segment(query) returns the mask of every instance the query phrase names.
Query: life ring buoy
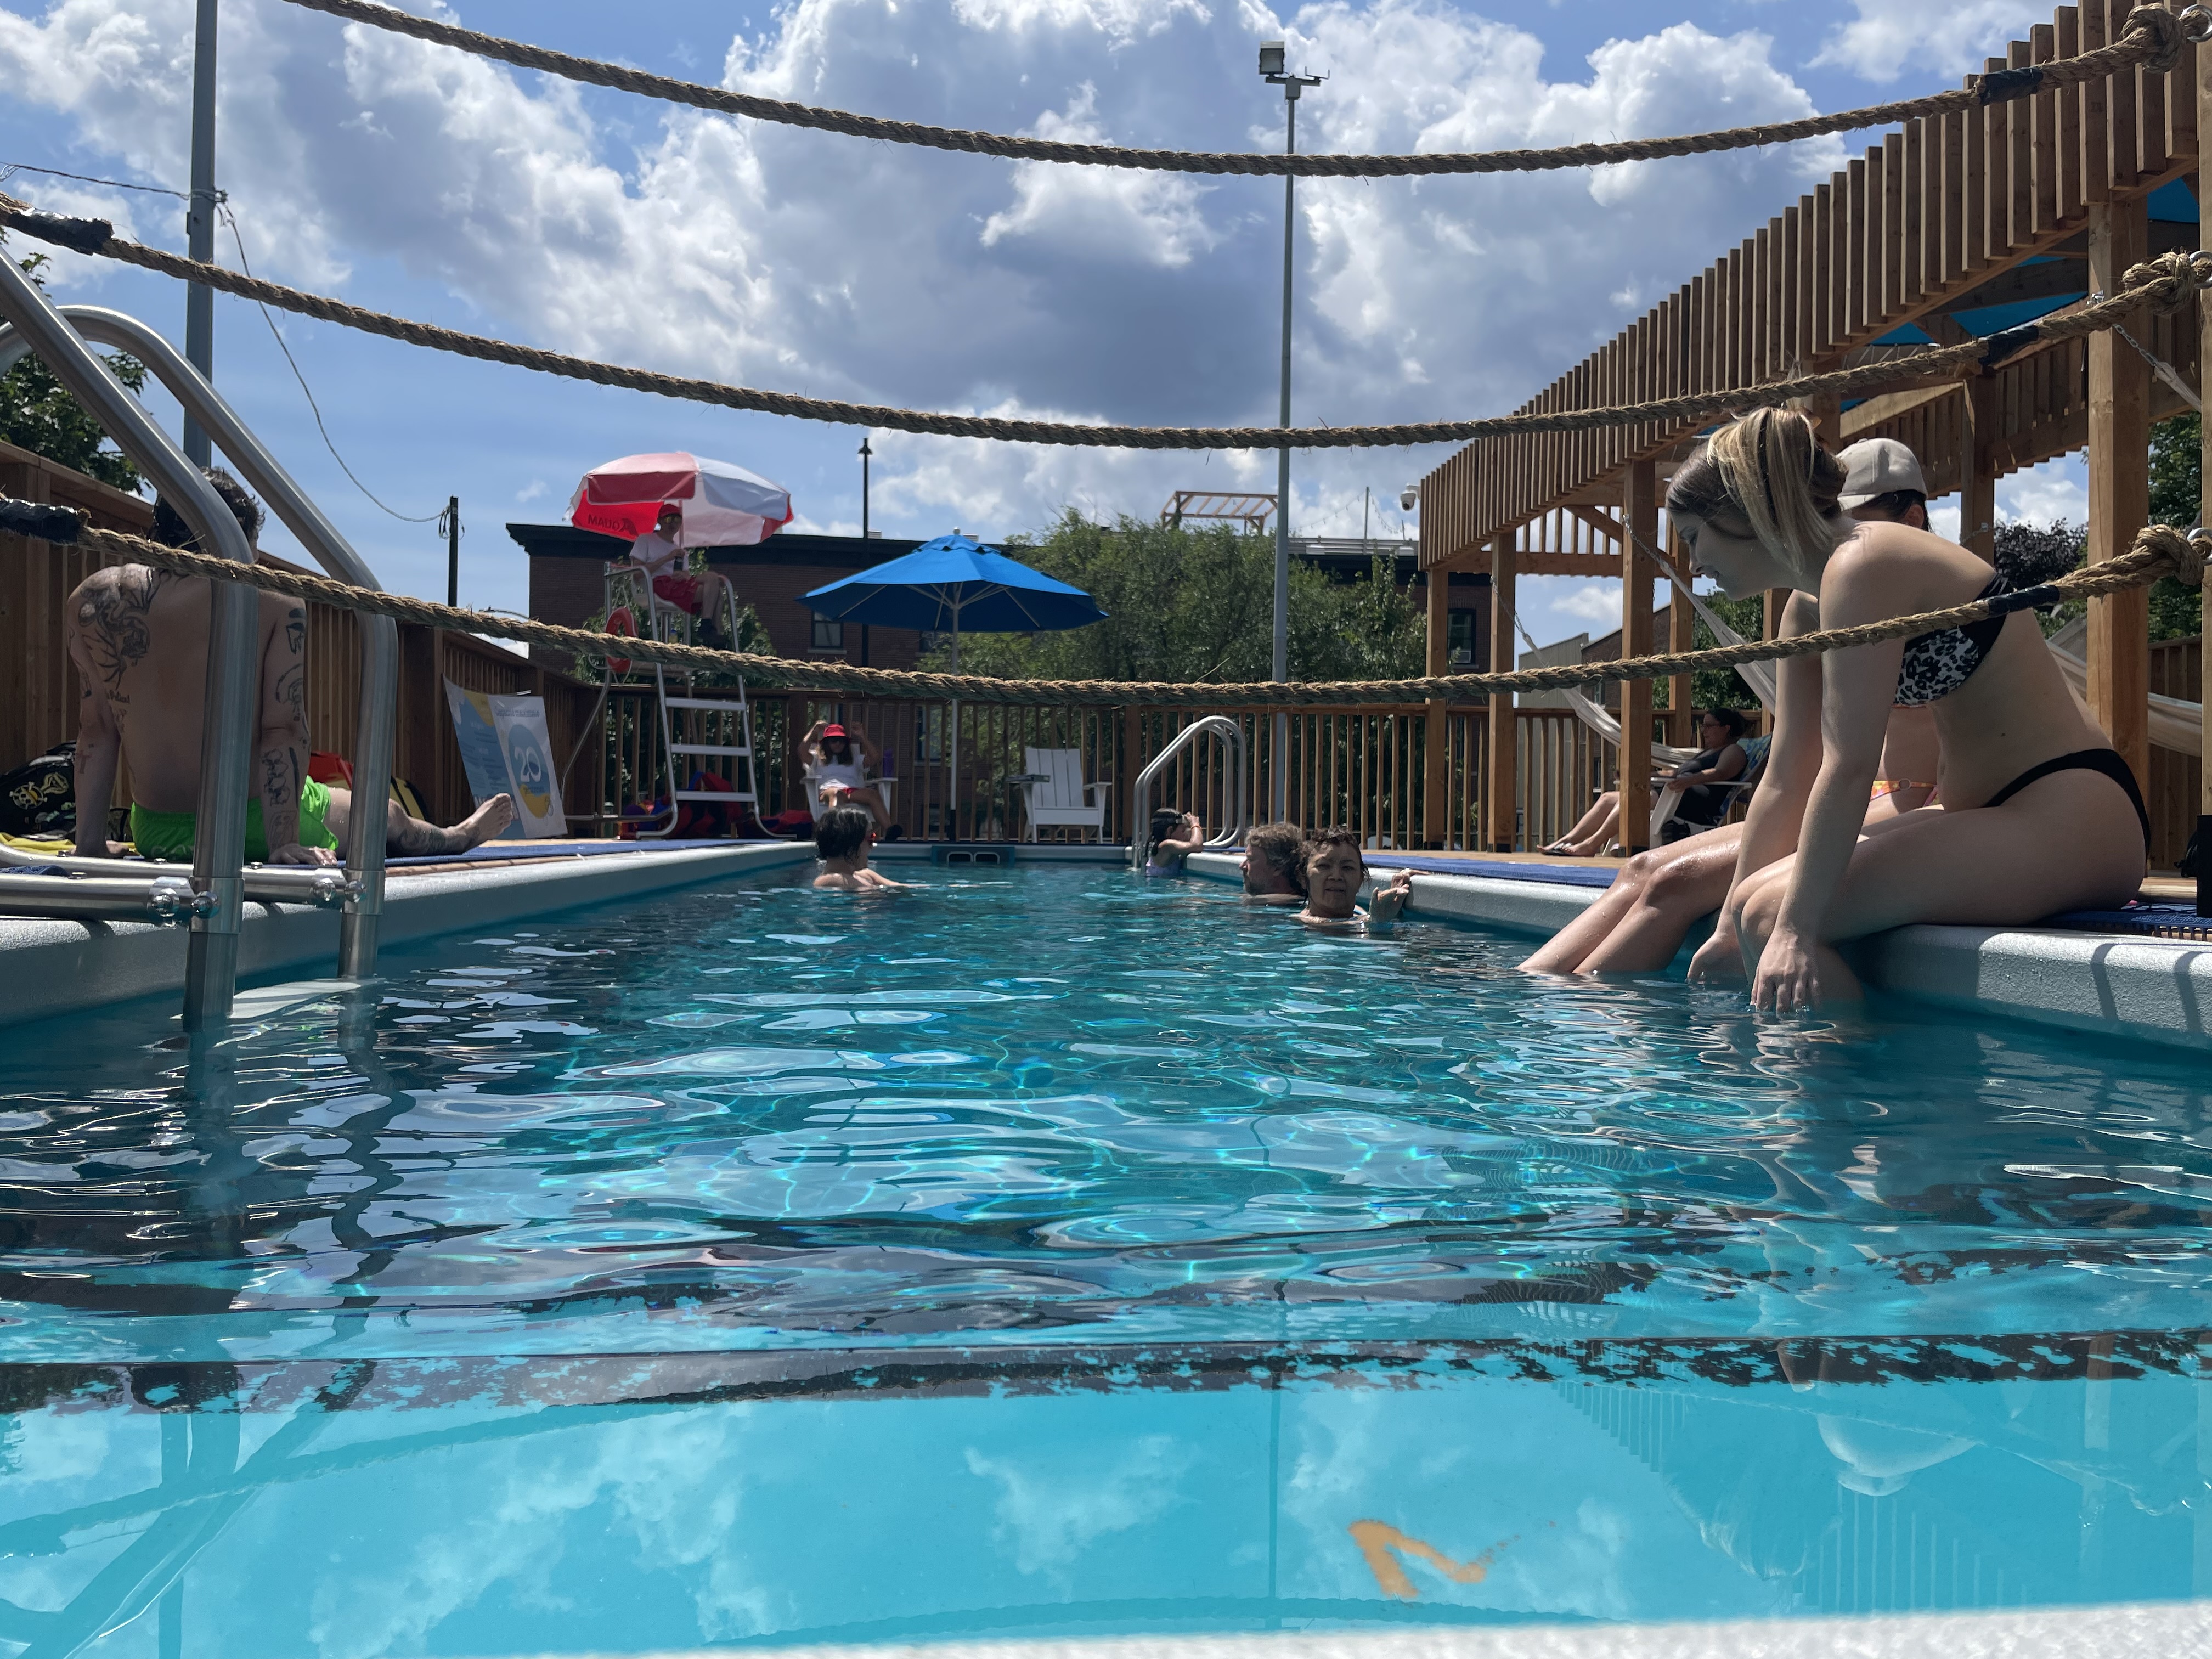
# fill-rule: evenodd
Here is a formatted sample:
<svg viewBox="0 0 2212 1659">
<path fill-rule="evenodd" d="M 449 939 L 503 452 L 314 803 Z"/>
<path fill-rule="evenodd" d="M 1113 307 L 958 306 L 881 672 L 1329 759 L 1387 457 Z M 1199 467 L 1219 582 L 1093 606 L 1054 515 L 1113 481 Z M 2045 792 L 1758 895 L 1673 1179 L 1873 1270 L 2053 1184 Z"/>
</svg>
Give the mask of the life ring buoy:
<svg viewBox="0 0 2212 1659">
<path fill-rule="evenodd" d="M 610 612 L 606 619 L 605 632 L 629 638 L 638 638 L 635 620 L 629 606 L 618 606 Z M 628 674 L 632 667 L 631 659 L 611 657 L 607 658 L 607 667 L 611 675 L 620 676 Z"/>
</svg>

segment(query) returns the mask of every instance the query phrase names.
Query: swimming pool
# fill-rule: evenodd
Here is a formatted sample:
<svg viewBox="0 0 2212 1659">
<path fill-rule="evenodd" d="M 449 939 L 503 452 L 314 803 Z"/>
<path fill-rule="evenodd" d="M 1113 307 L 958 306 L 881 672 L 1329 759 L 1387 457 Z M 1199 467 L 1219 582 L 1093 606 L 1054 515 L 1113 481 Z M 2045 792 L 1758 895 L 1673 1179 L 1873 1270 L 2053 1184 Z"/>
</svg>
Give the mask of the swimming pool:
<svg viewBox="0 0 2212 1659">
<path fill-rule="evenodd" d="M 0 1624 L 40 1650 L 365 1654 L 630 1651 L 707 1641 L 849 1641 L 1528 1619 L 1676 1619 L 2115 1601 L 2212 1593 L 2198 1346 L 2212 1153 L 2194 1057 L 1881 1003 L 1856 1027 L 1759 1024 L 1737 995 L 1659 980 L 1567 988 L 1518 975 L 1527 940 L 1417 923 L 1381 939 L 1315 933 L 1221 887 L 1071 866 L 955 877 L 890 902 L 817 894 L 781 876 L 389 955 L 378 992 L 308 1003 L 196 1048 L 148 1007 L 0 1033 Z"/>
</svg>

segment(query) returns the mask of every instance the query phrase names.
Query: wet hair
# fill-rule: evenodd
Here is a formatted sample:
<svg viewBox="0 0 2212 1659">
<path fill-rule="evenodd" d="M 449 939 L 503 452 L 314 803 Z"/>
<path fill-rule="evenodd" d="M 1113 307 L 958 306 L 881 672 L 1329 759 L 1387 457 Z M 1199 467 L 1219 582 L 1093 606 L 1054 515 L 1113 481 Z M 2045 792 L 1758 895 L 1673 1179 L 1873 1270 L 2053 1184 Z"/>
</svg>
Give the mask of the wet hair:
<svg viewBox="0 0 2212 1659">
<path fill-rule="evenodd" d="M 872 832 L 872 821 L 868 813 L 859 808 L 846 806 L 826 810 L 816 823 L 815 842 L 818 858 L 825 861 L 854 858 L 866 848 Z"/>
<path fill-rule="evenodd" d="M 1792 572 L 1808 578 L 1816 573 L 1832 544 L 1846 470 L 1820 442 L 1811 421 L 1799 410 L 1763 408 L 1723 426 L 1673 475 L 1666 502 L 1670 518 L 1693 517 L 1712 524 L 1727 534 L 1753 538 Z"/>
<path fill-rule="evenodd" d="M 1149 860 L 1167 836 L 1181 827 L 1184 814 L 1176 809 L 1164 807 L 1156 809 L 1152 815 L 1150 834 L 1146 847 L 1146 855 Z"/>
<path fill-rule="evenodd" d="M 206 479 L 238 521 L 250 548 L 258 548 L 258 536 L 264 520 L 262 509 L 235 477 L 222 467 L 207 468 Z M 149 538 L 166 546 L 187 550 L 202 550 L 198 538 L 167 497 L 156 496 Z"/>
<path fill-rule="evenodd" d="M 1303 894 L 1305 886 L 1303 850 L 1306 834 L 1297 825 L 1283 821 L 1256 826 L 1246 837 L 1246 854 L 1261 860 L 1268 869 L 1288 878 L 1292 887 Z"/>
<path fill-rule="evenodd" d="M 1335 826 L 1331 828 L 1308 831 L 1303 847 L 1302 873 L 1309 876 L 1315 861 L 1330 848 L 1340 846 L 1348 847 L 1358 857 L 1363 878 L 1366 870 L 1361 838 L 1356 830 L 1346 826 Z"/>
<path fill-rule="evenodd" d="M 1742 711 L 1731 708 L 1715 708 L 1705 711 L 1705 717 L 1717 720 L 1728 729 L 1732 739 L 1741 739 L 1747 728 L 1747 720 Z"/>
<path fill-rule="evenodd" d="M 1873 512 L 1883 520 L 1902 520 L 1905 514 L 1917 507 L 1925 511 L 1927 498 L 1922 492 L 1910 489 L 1899 489 L 1876 496 L 1861 503 L 1852 510 L 1853 514 Z"/>
</svg>

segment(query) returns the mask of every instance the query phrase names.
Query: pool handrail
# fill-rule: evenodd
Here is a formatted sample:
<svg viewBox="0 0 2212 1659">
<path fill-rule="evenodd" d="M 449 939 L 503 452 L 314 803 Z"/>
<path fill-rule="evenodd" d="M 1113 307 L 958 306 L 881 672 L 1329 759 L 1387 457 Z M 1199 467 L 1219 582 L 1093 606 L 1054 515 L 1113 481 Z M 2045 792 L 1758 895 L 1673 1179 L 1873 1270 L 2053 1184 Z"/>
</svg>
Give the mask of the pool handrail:
<svg viewBox="0 0 2212 1659">
<path fill-rule="evenodd" d="M 1144 805 L 1151 781 L 1178 753 L 1205 734 L 1212 734 L 1224 744 L 1229 754 L 1228 822 L 1204 844 L 1209 848 L 1234 847 L 1241 843 L 1246 825 L 1244 734 L 1239 723 L 1225 716 L 1210 714 L 1182 728 L 1139 773 L 1132 787 L 1130 807 L 1130 856 L 1132 868 L 1141 868 L 1146 857 Z"/>
<path fill-rule="evenodd" d="M 373 571 L 217 392 L 159 332 L 137 319 L 103 307 L 70 305 L 55 308 L 85 339 L 129 351 L 143 362 L 210 437 L 251 489 L 259 495 L 328 574 L 358 586 L 382 590 Z M 395 731 L 398 649 L 397 623 L 388 617 L 356 613 L 363 645 L 363 680 L 351 785 L 356 800 L 388 799 Z M 345 858 L 346 893 L 341 918 L 337 972 L 340 978 L 365 979 L 374 974 L 386 877 L 384 822 L 375 813 L 355 813 Z M 0 324 L 0 374 L 30 348 L 17 330 Z M 287 884 L 248 878 L 248 884 L 275 890 Z M 316 889 L 311 871 L 306 885 Z"/>
<path fill-rule="evenodd" d="M 241 874 L 252 746 L 258 716 L 259 637 L 257 593 L 240 583 L 213 585 L 192 884 L 211 902 L 191 918 L 182 1016 L 188 1030 L 228 1020 L 234 994 L 244 901 Z M 240 527 L 207 480 L 86 344 L 12 258 L 0 258 L 0 319 L 3 319 L 173 506 L 202 544 L 219 556 L 249 565 L 254 555 Z"/>
</svg>

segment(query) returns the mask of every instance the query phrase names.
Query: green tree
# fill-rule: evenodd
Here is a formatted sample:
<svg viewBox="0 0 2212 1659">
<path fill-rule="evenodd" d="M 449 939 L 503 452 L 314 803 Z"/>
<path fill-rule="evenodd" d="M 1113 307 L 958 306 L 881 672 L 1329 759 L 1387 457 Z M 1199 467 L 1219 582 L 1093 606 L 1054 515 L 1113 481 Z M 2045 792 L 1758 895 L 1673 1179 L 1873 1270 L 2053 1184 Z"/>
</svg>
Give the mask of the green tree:
<svg viewBox="0 0 2212 1659">
<path fill-rule="evenodd" d="M 1031 635 L 1001 634 L 963 635 L 960 655 L 963 672 L 1012 678 L 1091 678 L 1198 684 L 1265 681 L 1272 670 L 1273 544 L 1267 538 L 1238 534 L 1225 526 L 1182 529 L 1123 516 L 1110 526 L 1091 524 L 1071 509 L 1042 536 L 1008 540 L 1010 556 L 1092 595 L 1108 618 L 1085 628 Z M 1423 618 L 1395 585 L 1387 562 L 1379 561 L 1367 579 L 1340 584 L 1302 562 L 1291 569 L 1290 669 L 1294 680 L 1412 678 L 1424 672 Z M 926 667 L 939 672 L 950 668 L 950 647 L 941 642 L 925 656 Z"/>
<path fill-rule="evenodd" d="M 138 489 L 141 477 L 133 462 L 110 444 L 106 433 L 36 356 L 26 355 L 0 380 L 0 439 L 128 492 Z M 118 352 L 103 359 L 118 380 L 135 393 L 143 391 L 146 367 L 130 355 Z M 43 288 L 38 275 L 47 256 L 34 253 L 18 262 L 21 269 Z"/>
<path fill-rule="evenodd" d="M 1734 669 L 1699 669 L 1692 676 L 1692 699 L 1696 708 L 1729 708 L 1756 711 L 1759 706 L 1756 694 Z M 1716 592 L 1706 602 L 1735 631 L 1747 639 L 1760 639 L 1764 630 L 1764 597 L 1759 594 L 1736 600 Z M 1695 623 L 1695 642 L 1698 649 L 1713 648 L 1719 641 L 1701 617 Z"/>
<path fill-rule="evenodd" d="M 2150 459 L 2150 515 L 2152 521 L 2185 529 L 2199 521 L 2202 496 L 2201 416 L 2192 414 L 2162 422 L 2152 428 Z M 2202 615 L 2200 593 L 2168 576 L 2154 582 L 2150 593 L 2150 629 L 2153 641 L 2197 636 L 2201 632 Z"/>
</svg>

